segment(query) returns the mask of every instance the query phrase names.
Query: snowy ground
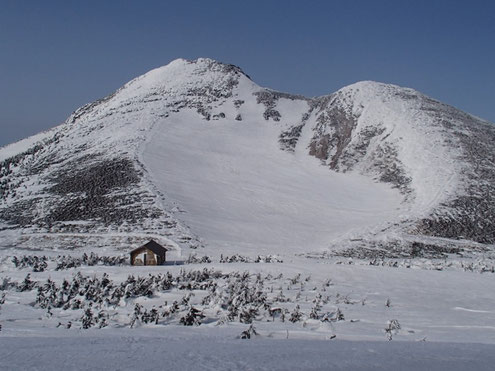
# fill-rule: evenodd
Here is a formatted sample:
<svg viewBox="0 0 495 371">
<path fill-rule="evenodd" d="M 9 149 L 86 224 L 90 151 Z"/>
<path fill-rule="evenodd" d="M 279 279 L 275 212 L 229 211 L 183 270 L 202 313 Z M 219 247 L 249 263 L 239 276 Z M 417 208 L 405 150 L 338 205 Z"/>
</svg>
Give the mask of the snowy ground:
<svg viewBox="0 0 495 371">
<path fill-rule="evenodd" d="M 251 341 L 233 340 L 229 337 L 206 337 L 197 329 L 187 331 L 136 331 L 120 330 L 119 334 L 82 334 L 77 337 L 62 337 L 0 338 L 0 370 L 52 370 L 62 368 L 66 370 L 154 370 L 159 369 L 182 370 L 362 370 L 492 370 L 495 362 L 495 345 L 480 344 L 379 342 L 292 340 L 257 339 Z"/>
<path fill-rule="evenodd" d="M 155 291 L 151 297 L 140 296 L 123 300 L 117 305 L 93 305 L 93 312 L 103 311 L 108 314 L 108 327 L 83 329 L 80 322 L 84 309 L 51 308 L 50 312 L 36 304 L 37 289 L 20 292 L 14 286 L 5 290 L 5 301 L 0 310 L 0 359 L 0 369 L 53 369 L 54 365 L 68 361 L 68 369 L 150 369 L 167 365 L 172 369 L 337 369 L 490 369 L 495 359 L 495 306 L 493 273 L 467 272 L 457 269 L 443 271 L 370 266 L 355 264 L 336 264 L 336 260 L 295 257 L 280 263 L 220 263 L 171 265 L 159 267 L 87 266 L 56 271 L 51 260 L 45 272 L 34 272 L 29 268 L 15 268 L 9 259 L 4 259 L 0 271 L 0 284 L 5 277 L 20 284 L 28 273 L 43 286 L 48 278 L 60 286 L 64 279 L 71 281 L 78 271 L 85 276 L 101 278 L 105 272 L 114 283 L 123 282 L 129 274 L 144 277 L 170 272 L 174 277 L 184 272 L 210 270 L 224 273 L 249 272 L 250 287 L 254 287 L 258 276 L 262 278 L 264 291 L 272 308 L 278 307 L 288 310 L 285 322 L 278 316 L 272 317 L 262 308 L 252 322 L 258 334 L 247 340 L 239 339 L 241 333 L 249 328 L 250 324 L 226 320 L 228 312 L 218 301 L 205 304 L 204 298 L 211 292 L 207 289 L 173 287 Z M 158 324 L 143 323 L 139 320 L 130 328 L 135 303 L 139 303 L 147 310 L 168 308 L 175 299 L 179 303 L 189 295 L 190 305 L 202 310 L 205 317 L 199 326 L 184 327 L 178 320 L 187 312 L 187 305 L 180 304 L 176 314 L 160 319 Z M 217 278 L 215 282 L 220 296 L 228 293 L 231 279 Z M 311 319 L 310 314 L 318 296 L 322 297 L 320 319 Z M 394 318 L 400 323 L 400 329 L 392 331 L 392 341 L 388 341 L 385 329 Z M 324 314 L 334 313 L 337 309 L 344 315 L 342 320 L 322 320 Z M 301 308 L 301 320 L 294 322 L 288 320 L 297 305 Z M 65 328 L 70 320 L 73 327 Z"/>
</svg>

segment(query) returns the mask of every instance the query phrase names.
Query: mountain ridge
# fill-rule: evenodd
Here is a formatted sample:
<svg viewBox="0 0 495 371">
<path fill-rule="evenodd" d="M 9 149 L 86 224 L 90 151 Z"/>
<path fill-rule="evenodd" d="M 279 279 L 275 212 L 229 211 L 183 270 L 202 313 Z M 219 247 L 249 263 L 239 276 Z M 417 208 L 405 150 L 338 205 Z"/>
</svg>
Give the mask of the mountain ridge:
<svg viewBox="0 0 495 371">
<path fill-rule="evenodd" d="M 174 210 L 182 208 L 176 199 L 167 196 L 167 184 L 158 188 L 142 154 L 158 130 L 158 135 L 170 126 L 178 133 L 183 129 L 173 123 L 185 115 L 196 132 L 205 124 L 234 141 L 238 132 L 246 133 L 245 126 L 276 136 L 267 146 L 300 159 L 311 157 L 334 172 L 357 174 L 392 187 L 401 195 L 401 214 L 378 222 L 375 226 L 399 224 L 391 235 L 416 239 L 432 237 L 454 241 L 463 238 L 474 243 L 495 244 L 493 213 L 495 203 L 492 182 L 495 178 L 493 146 L 495 131 L 488 123 L 428 97 L 412 89 L 370 81 L 358 82 L 321 97 L 308 98 L 259 87 L 238 67 L 204 58 L 193 61 L 179 59 L 135 78 L 108 96 L 79 108 L 62 124 L 46 132 L 0 149 L 0 236 L 3 246 L 85 246 L 89 243 L 98 246 L 121 246 L 156 234 L 180 249 L 188 247 L 197 248 L 208 243 L 185 223 Z M 333 234 L 321 248 L 344 243 L 349 245 L 349 236 Z M 370 227 L 364 240 L 389 239 Z M 232 148 L 225 147 L 227 159 L 239 161 Z M 210 156 L 216 149 L 207 147 L 197 157 Z M 181 145 L 187 146 L 195 132 L 190 130 Z M 276 166 L 286 166 L 286 156 Z M 166 135 L 163 142 L 175 143 Z M 270 149 L 268 157 L 278 155 Z"/>
</svg>

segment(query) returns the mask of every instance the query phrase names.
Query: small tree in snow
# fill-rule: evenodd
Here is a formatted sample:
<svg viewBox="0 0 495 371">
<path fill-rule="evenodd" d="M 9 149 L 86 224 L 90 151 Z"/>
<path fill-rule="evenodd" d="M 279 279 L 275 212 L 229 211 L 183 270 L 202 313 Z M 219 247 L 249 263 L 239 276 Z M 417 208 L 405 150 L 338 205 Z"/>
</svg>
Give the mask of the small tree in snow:
<svg viewBox="0 0 495 371">
<path fill-rule="evenodd" d="M 394 335 L 398 334 L 401 327 L 400 323 L 395 319 L 388 321 L 387 326 L 384 330 L 389 341 L 391 341 Z"/>
<path fill-rule="evenodd" d="M 102 310 L 98 313 L 96 320 L 97 324 L 98 324 L 98 328 L 100 328 L 100 329 L 108 326 L 108 320 L 109 316 Z"/>
<path fill-rule="evenodd" d="M 302 318 L 303 314 L 300 310 L 300 306 L 298 305 L 297 304 L 289 319 L 289 321 L 294 323 L 300 321 Z"/>
<path fill-rule="evenodd" d="M 95 323 L 95 319 L 91 310 L 91 308 L 86 308 L 82 317 L 81 318 L 82 328 L 84 329 L 88 329 L 92 327 Z"/>
<path fill-rule="evenodd" d="M 30 274 L 27 274 L 25 278 L 18 288 L 18 291 L 24 292 L 25 291 L 29 291 L 33 289 L 35 287 L 36 283 L 30 279 Z"/>
<path fill-rule="evenodd" d="M 248 329 L 242 332 L 240 336 L 242 340 L 243 339 L 249 339 L 253 336 L 258 335 L 258 334 L 256 331 L 255 327 L 251 324 Z"/>
<path fill-rule="evenodd" d="M 186 314 L 180 319 L 180 323 L 186 326 L 200 325 L 201 324 L 201 320 L 205 317 L 200 310 L 197 309 L 192 306 L 191 306 Z"/>
</svg>

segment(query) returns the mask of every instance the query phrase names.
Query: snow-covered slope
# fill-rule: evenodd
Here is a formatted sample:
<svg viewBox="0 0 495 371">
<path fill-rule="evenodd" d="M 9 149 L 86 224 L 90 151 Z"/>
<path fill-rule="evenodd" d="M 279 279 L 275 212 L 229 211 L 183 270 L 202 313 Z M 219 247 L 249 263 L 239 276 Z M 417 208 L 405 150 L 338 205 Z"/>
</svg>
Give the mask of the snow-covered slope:
<svg viewBox="0 0 495 371">
<path fill-rule="evenodd" d="M 255 119 L 257 115 L 244 113 L 245 118 L 241 124 L 227 119 L 205 123 L 195 118 L 195 112 L 185 112 L 157 125 L 153 130 L 152 140 L 144 147 L 143 162 L 153 176 L 154 183 L 178 204 L 184 212 L 180 217 L 215 250 L 225 253 L 294 253 L 319 249 L 327 246 L 330 241 L 343 235 L 398 217 L 401 196 L 388 187 L 356 174 L 348 175 L 332 173 L 306 154 L 298 156 L 279 150 L 277 140 L 280 128 Z"/>
<path fill-rule="evenodd" d="M 336 93 L 318 100 L 316 107 L 317 122 L 310 152 L 337 171 L 355 171 L 366 174 L 379 181 L 390 183 L 406 196 L 407 206 L 402 209 L 414 226 L 411 231 L 439 237 L 464 238 L 484 243 L 495 243 L 493 216 L 495 201 L 493 197 L 493 181 L 495 177 L 494 145 L 495 141 L 495 126 L 425 96 L 411 89 L 371 82 L 361 82 L 342 89 Z M 417 218 L 422 219 L 418 226 L 416 222 Z"/>
<path fill-rule="evenodd" d="M 136 78 L 106 98 L 84 106 L 72 114 L 65 123 L 47 132 L 0 149 L 0 245 L 31 248 L 124 247 L 152 237 L 178 249 L 206 247 L 212 252 L 241 251 L 288 253 L 301 253 L 339 247 L 363 248 L 378 247 L 388 249 L 401 241 L 407 250 L 414 243 L 426 248 L 456 245 L 459 238 L 482 243 L 495 243 L 494 156 L 495 128 L 489 124 L 409 89 L 372 82 L 362 82 L 346 87 L 331 95 L 312 99 L 261 88 L 237 67 L 206 59 L 190 61 L 180 59 Z"/>
</svg>

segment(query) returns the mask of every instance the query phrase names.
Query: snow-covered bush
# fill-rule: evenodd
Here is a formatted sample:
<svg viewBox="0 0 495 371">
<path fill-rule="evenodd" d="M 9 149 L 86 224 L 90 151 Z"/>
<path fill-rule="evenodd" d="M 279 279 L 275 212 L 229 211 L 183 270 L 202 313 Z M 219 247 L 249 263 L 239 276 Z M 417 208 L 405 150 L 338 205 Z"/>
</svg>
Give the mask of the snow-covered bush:
<svg viewBox="0 0 495 371">
<path fill-rule="evenodd" d="M 33 272 L 44 272 L 48 267 L 48 263 L 53 263 L 55 266 L 54 270 L 63 270 L 85 266 L 105 265 L 106 266 L 119 266 L 128 264 L 128 258 L 124 256 L 99 256 L 94 253 L 89 254 L 84 253 L 81 257 L 77 257 L 65 255 L 54 257 L 31 255 L 26 255 L 19 257 L 13 256 L 11 260 L 15 267 L 19 269 L 22 269 L 27 267 L 32 268 Z"/>
<path fill-rule="evenodd" d="M 205 255 L 205 256 L 200 257 L 196 254 L 190 254 L 186 260 L 185 263 L 188 264 L 198 264 L 211 263 L 212 261 L 210 257 Z"/>
<path fill-rule="evenodd" d="M 283 263 L 282 259 L 275 255 L 258 255 L 254 258 L 238 254 L 230 256 L 224 256 L 223 253 L 220 257 L 220 263 Z"/>
<path fill-rule="evenodd" d="M 16 268 L 21 269 L 27 267 L 31 267 L 33 270 L 33 272 L 43 272 L 47 267 L 47 261 L 49 259 L 45 256 L 39 256 L 33 255 L 35 256 L 23 256 L 19 258 L 16 256 L 12 256 L 12 262 Z"/>
<path fill-rule="evenodd" d="M 345 295 L 338 294 L 324 295 L 317 291 L 317 287 L 327 288 L 327 281 L 316 284 L 310 276 L 304 278 L 297 274 L 289 279 L 284 279 L 282 274 L 276 276 L 234 271 L 223 273 L 214 269 L 204 268 L 200 270 L 189 270 L 183 269 L 175 273 L 161 273 L 142 276 L 130 275 L 116 282 L 105 272 L 101 276 L 87 275 L 78 272 L 60 281 L 55 281 L 49 278 L 44 281 L 33 280 L 29 273 L 22 282 L 5 283 L 5 287 L 13 287 L 19 291 L 34 291 L 34 307 L 46 310 L 46 315 L 57 317 L 61 311 L 79 311 L 76 317 L 70 318 L 82 328 L 103 328 L 121 322 L 123 317 L 129 318 L 128 326 L 133 327 L 140 325 L 165 325 L 170 323 L 181 324 L 188 326 L 201 324 L 206 313 L 213 314 L 219 324 L 230 322 L 253 324 L 259 321 L 272 321 L 291 322 L 295 325 L 309 319 L 325 322 L 344 321 L 344 315 L 339 308 L 332 309 L 327 306 L 336 304 L 349 305 L 355 304 Z M 173 303 L 157 306 L 154 299 L 170 292 L 174 298 Z M 71 328 L 72 324 L 64 324 L 60 322 L 59 327 Z M 149 297 L 153 300 L 153 306 L 146 306 Z M 129 303 L 134 310 L 128 314 Z M 293 307 L 287 307 L 287 303 L 294 303 Z M 177 299 L 178 293 L 182 294 L 182 298 Z M 314 289 L 305 289 L 306 285 Z"/>
<path fill-rule="evenodd" d="M 398 334 L 400 329 L 401 329 L 401 326 L 398 320 L 394 319 L 389 321 L 388 320 L 387 326 L 384 330 L 386 334 L 388 340 L 391 341 L 394 335 Z"/>
<path fill-rule="evenodd" d="M 258 335 L 258 333 L 256 331 L 255 327 L 251 324 L 248 329 L 242 332 L 240 336 L 241 339 L 251 339 L 252 336 Z"/>
<path fill-rule="evenodd" d="M 186 326 L 200 325 L 201 324 L 201 320 L 205 317 L 202 312 L 198 309 L 192 306 L 191 306 L 188 311 L 184 316 L 180 318 L 180 323 Z"/>
</svg>

